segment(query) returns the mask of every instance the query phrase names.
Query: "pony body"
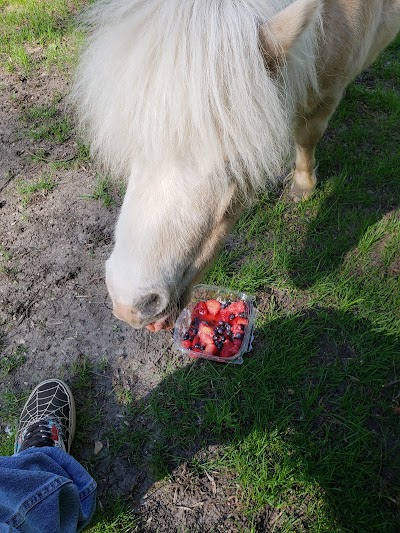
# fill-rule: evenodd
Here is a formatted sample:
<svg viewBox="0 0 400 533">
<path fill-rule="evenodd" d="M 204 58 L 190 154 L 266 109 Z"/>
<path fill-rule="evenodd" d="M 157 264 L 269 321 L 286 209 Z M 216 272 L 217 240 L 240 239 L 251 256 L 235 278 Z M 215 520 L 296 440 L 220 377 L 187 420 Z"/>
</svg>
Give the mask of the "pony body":
<svg viewBox="0 0 400 533">
<path fill-rule="evenodd" d="M 112 0 L 95 3 L 85 18 L 91 34 L 77 71 L 73 94 L 81 124 L 86 131 L 93 153 L 106 168 L 128 180 L 128 188 L 117 226 L 115 250 L 107 263 L 107 282 L 117 315 L 135 327 L 153 323 L 170 315 L 215 254 L 222 239 L 236 219 L 246 201 L 268 184 L 274 184 L 287 165 L 295 145 L 296 159 L 291 195 L 296 201 L 309 196 L 316 184 L 314 150 L 346 86 L 394 37 L 400 25 L 400 0 L 194 0 Z"/>
</svg>

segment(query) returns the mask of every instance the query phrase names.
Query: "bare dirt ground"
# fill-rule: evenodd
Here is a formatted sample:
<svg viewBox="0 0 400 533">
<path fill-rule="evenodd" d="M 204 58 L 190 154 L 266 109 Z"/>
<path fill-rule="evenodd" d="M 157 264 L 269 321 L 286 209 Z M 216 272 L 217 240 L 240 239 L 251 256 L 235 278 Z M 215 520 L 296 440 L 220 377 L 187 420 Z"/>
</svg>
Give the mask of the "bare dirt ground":
<svg viewBox="0 0 400 533">
<path fill-rule="evenodd" d="M 76 393 L 79 437 L 74 453 L 98 480 L 100 504 L 111 496 L 128 499 L 139 514 L 139 529 L 143 531 L 177 531 L 187 527 L 192 531 L 237 531 L 243 523 L 238 514 L 237 488 L 218 477 L 193 476 L 183 463 L 167 481 L 155 483 L 149 469 L 126 456 L 123 449 L 117 454 L 108 453 L 108 442 L 103 431 L 126 429 L 122 396 L 129 394 L 135 400 L 146 397 L 159 383 L 168 365 L 181 366 L 187 363 L 172 349 L 171 333 L 152 334 L 142 331 L 136 332 L 113 317 L 104 281 L 104 262 L 111 252 L 113 241 L 113 228 L 117 217 L 120 199 L 110 208 L 104 207 L 101 201 L 85 198 L 93 192 L 96 172 L 91 163 L 84 161 L 52 170 L 55 187 L 45 194 L 37 193 L 26 207 L 18 187 L 19 181 L 33 182 L 48 172 L 50 162 L 74 160 L 78 148 L 74 135 L 61 143 L 47 139 L 35 141 L 26 133 L 30 126 L 22 118 L 31 107 L 50 105 L 56 93 L 62 96 L 56 106 L 60 114 L 67 113 L 63 96 L 68 92 L 68 83 L 58 73 L 44 74 L 32 79 L 0 72 L 0 249 L 3 253 L 0 274 L 0 325 L 3 334 L 1 357 L 23 352 L 25 362 L 1 379 L 0 394 L 7 390 L 24 395 L 41 380 L 51 377 L 61 377 L 71 384 Z M 102 442 L 104 449 L 95 457 L 93 452 L 96 440 Z M 141 415 L 132 420 L 136 426 L 147 423 Z M 144 442 L 144 455 L 151 452 L 152 442 Z M 89 423 L 92 413 L 101 413 L 94 424 Z M 32 154 L 41 153 L 43 161 L 32 160 Z M 86 420 L 79 419 L 80 409 L 86 410 Z M 82 373 L 86 371 L 85 383 L 82 387 Z M 138 427 L 131 427 L 132 436 Z"/>
</svg>

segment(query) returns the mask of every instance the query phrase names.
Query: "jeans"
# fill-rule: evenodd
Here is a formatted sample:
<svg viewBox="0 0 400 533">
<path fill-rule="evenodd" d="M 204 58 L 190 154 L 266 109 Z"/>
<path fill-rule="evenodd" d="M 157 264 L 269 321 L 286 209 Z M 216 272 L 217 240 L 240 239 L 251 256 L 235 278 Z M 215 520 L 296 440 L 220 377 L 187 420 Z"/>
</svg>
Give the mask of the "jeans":
<svg viewBox="0 0 400 533">
<path fill-rule="evenodd" d="M 22 452 L 12 456 L 0 457 L 0 533 L 75 533 L 85 527 L 89 522 L 95 510 L 96 500 L 96 483 L 82 466 L 71 456 L 59 448 L 47 447 L 36 448 L 32 447 Z"/>
</svg>

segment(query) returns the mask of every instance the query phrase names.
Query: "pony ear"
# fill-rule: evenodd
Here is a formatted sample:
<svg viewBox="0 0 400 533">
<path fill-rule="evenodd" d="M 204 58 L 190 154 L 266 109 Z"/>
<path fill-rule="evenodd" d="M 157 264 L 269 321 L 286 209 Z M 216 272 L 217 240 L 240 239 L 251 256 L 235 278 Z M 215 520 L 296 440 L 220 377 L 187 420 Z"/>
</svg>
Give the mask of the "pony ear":
<svg viewBox="0 0 400 533">
<path fill-rule="evenodd" d="M 291 49 L 295 46 L 301 36 L 316 19 L 319 13 L 322 4 L 322 0 L 295 0 L 294 2 L 271 18 L 268 22 L 261 25 L 260 30 L 260 47 L 268 66 L 272 70 L 276 70 L 277 66 L 283 63 Z"/>
</svg>

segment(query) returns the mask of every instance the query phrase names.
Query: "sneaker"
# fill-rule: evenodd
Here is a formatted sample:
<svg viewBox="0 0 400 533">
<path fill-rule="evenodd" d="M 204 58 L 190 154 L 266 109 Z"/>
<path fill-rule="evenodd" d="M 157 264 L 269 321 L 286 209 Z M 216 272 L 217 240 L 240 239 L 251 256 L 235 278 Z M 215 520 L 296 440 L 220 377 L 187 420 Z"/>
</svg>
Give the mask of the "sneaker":
<svg viewBox="0 0 400 533">
<path fill-rule="evenodd" d="M 45 446 L 58 447 L 69 453 L 74 435 L 76 423 L 76 413 L 74 399 L 69 387 L 62 381 L 55 379 L 51 379 L 42 382 L 34 389 L 24 406 L 21 415 L 14 448 L 14 453 L 18 453 L 30 447 L 40 447 Z"/>
</svg>

